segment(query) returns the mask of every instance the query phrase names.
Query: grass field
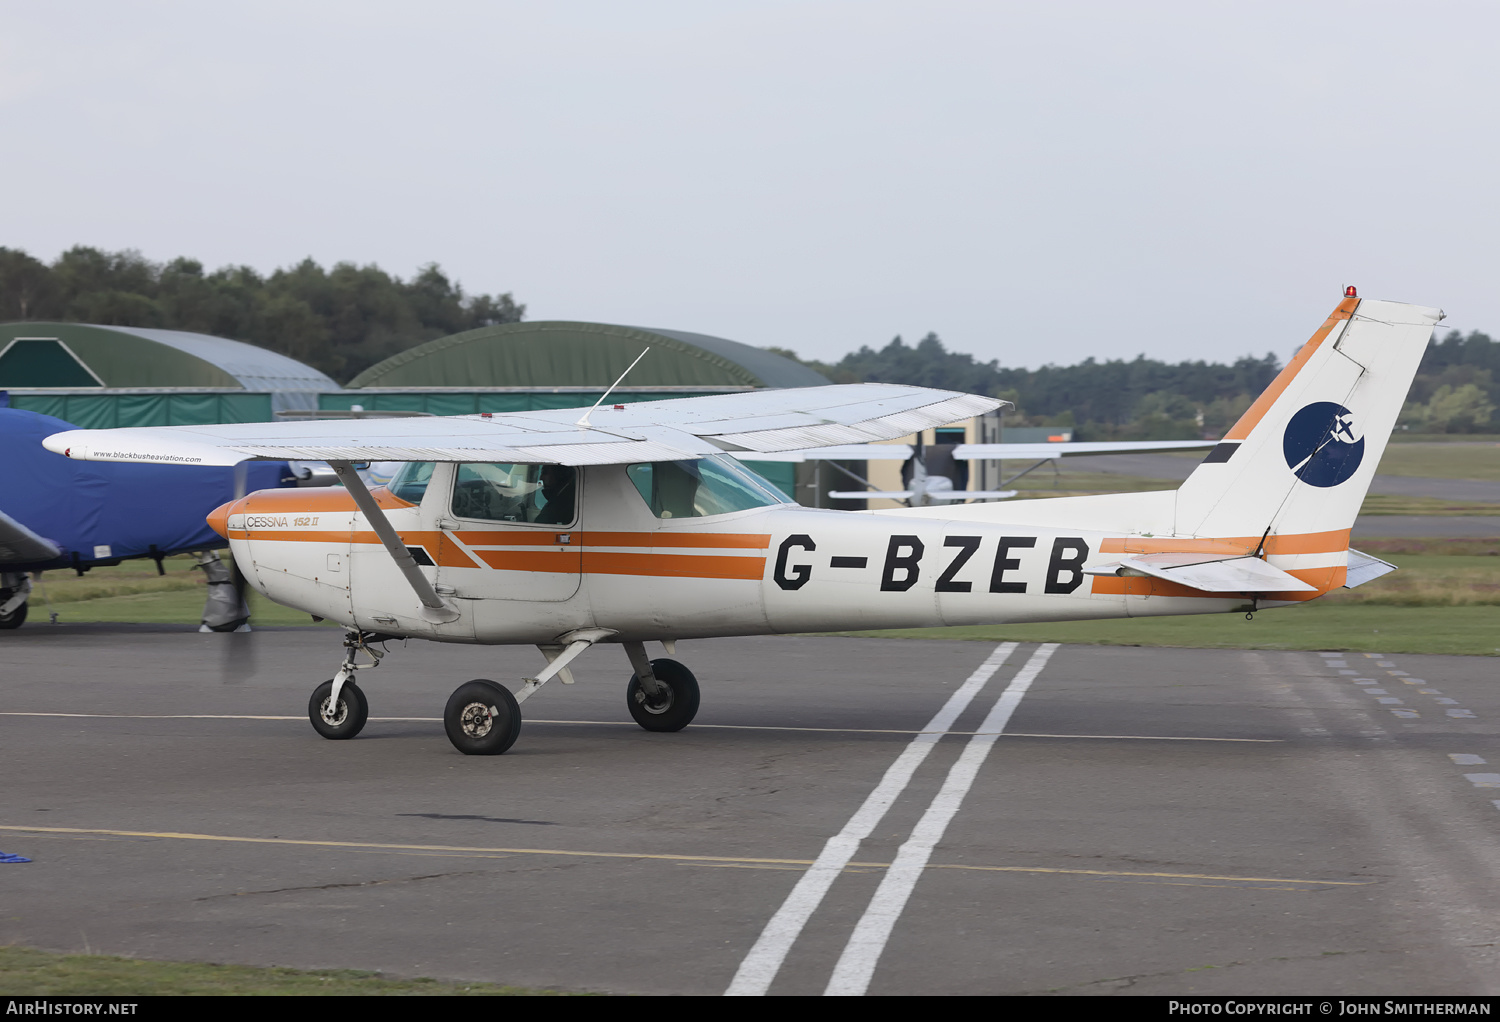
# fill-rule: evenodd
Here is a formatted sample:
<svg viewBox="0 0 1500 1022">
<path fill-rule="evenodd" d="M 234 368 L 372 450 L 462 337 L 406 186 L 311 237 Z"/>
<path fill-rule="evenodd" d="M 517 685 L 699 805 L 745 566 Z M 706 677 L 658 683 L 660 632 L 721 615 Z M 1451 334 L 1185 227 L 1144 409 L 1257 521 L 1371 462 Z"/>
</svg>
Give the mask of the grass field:
<svg viewBox="0 0 1500 1022">
<path fill-rule="evenodd" d="M 0 947 L 0 993 L 9 996 L 108 996 L 113 997 L 177 995 L 417 995 L 476 996 L 556 995 L 560 992 L 479 983 L 445 982 L 428 979 L 391 979 L 375 973 L 346 970 L 305 971 L 279 967 L 265 968 L 197 963 L 162 962 L 106 956 L 60 954 L 19 947 Z"/>
<path fill-rule="evenodd" d="M 1471 438 L 1468 442 L 1412 441 L 1388 444 L 1378 470 L 1380 474 L 1427 478 L 1445 478 L 1500 482 L 1500 443 L 1493 438 Z"/>
<path fill-rule="evenodd" d="M 53 612 L 61 622 L 198 623 L 208 594 L 203 572 L 194 567 L 195 559 L 187 555 L 164 559 L 165 575 L 158 575 L 154 563 L 148 560 L 127 561 L 118 565 L 93 568 L 80 577 L 70 570 L 46 572 L 34 590 L 29 609 L 29 621 L 45 625 Z M 265 625 L 312 625 L 310 615 L 277 605 L 248 590 L 247 594 L 253 622 Z"/>
<path fill-rule="evenodd" d="M 1345 648 L 1372 651 L 1451 653 L 1495 656 L 1500 646 L 1500 540 L 1426 539 L 1364 541 L 1359 548 L 1397 564 L 1400 569 L 1355 590 L 1338 590 L 1307 606 L 1266 611 L 1249 622 L 1232 615 L 1030 625 L 901 630 L 861 633 L 903 637 L 1054 641 L 1075 643 L 1291 649 Z M 80 579 L 62 571 L 45 577 L 51 610 L 64 622 L 197 623 L 203 608 L 206 586 L 188 558 L 168 559 L 166 576 L 158 577 L 149 561 L 93 570 Z M 276 605 L 251 592 L 252 625 L 311 625 L 309 615 Z M 39 593 L 33 598 L 31 627 L 46 627 L 48 607 Z"/>
<path fill-rule="evenodd" d="M 1399 570 L 1352 590 L 1339 589 L 1307 605 L 1263 611 L 1247 622 L 1240 614 L 1229 614 L 1046 624 L 873 631 L 841 634 L 999 641 L 1045 641 L 1084 644 L 1228 648 L 1325 650 L 1344 649 L 1367 652 L 1434 653 L 1500 656 L 1500 540 L 1407 539 L 1362 541 L 1360 549 L 1398 565 Z"/>
<path fill-rule="evenodd" d="M 1388 447 L 1378 471 L 1383 474 L 1413 477 L 1500 481 L 1500 443 L 1474 443 L 1412 442 Z M 1141 476 L 1074 470 L 1066 458 L 1050 466 L 1042 467 L 1008 485 L 1018 491 L 1017 499 L 1041 499 L 1061 496 L 1174 489 L 1180 483 Z M 1450 500 L 1432 497 L 1405 497 L 1368 495 L 1362 505 L 1361 515 L 1500 516 L 1500 503 Z M 1204 457 L 1200 451 L 1164 455 L 1195 464 Z"/>
</svg>

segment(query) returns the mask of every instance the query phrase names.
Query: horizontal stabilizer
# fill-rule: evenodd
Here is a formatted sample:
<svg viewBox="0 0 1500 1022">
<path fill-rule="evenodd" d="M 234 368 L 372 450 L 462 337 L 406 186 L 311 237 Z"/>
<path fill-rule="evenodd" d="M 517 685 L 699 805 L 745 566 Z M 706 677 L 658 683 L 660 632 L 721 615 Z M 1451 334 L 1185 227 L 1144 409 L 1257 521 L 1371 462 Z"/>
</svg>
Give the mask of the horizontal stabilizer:
<svg viewBox="0 0 1500 1022">
<path fill-rule="evenodd" d="M 1270 592 L 1313 591 L 1317 588 L 1255 556 L 1224 557 L 1197 553 L 1158 553 L 1127 556 L 1116 562 L 1083 569 L 1087 575 L 1146 575 L 1178 583 L 1196 589 L 1209 592 Z"/>
<path fill-rule="evenodd" d="M 25 526 L 0 512 L 0 566 L 30 564 L 47 561 L 60 556 L 60 548 L 51 541 L 38 535 Z"/>
<path fill-rule="evenodd" d="M 1351 548 L 1348 552 L 1348 564 L 1345 588 L 1354 588 L 1397 569 L 1397 566 Z"/>
</svg>

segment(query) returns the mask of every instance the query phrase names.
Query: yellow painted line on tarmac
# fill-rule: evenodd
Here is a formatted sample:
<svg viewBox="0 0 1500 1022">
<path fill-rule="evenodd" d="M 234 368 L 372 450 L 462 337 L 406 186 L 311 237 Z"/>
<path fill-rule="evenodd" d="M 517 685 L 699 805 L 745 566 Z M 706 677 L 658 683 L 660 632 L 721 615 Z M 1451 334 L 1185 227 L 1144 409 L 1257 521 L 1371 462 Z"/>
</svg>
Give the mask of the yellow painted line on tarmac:
<svg viewBox="0 0 1500 1022">
<path fill-rule="evenodd" d="M 953 869 L 998 872 L 1015 872 L 1109 877 L 1154 878 L 1177 880 L 1211 880 L 1247 883 L 1289 883 L 1346 886 L 1362 886 L 1372 884 L 1377 881 L 1340 881 L 1302 878 L 1229 876 L 1158 872 L 1120 871 L 1010 866 L 982 866 L 962 864 L 930 864 L 928 868 L 937 869 Z"/>
<path fill-rule="evenodd" d="M 305 715 L 183 714 L 98 714 L 49 712 L 0 711 L 0 716 L 118 719 L 190 719 L 298 721 L 307 719 Z M 890 734 L 909 735 L 932 734 L 967 736 L 992 733 L 969 731 L 927 731 L 904 729 L 876 729 L 758 725 L 692 724 L 693 729 L 711 729 L 861 734 Z M 1016 738 L 1221 742 L 1246 743 L 1281 743 L 1283 739 L 1172 736 L 1054 734 L 1002 732 L 999 737 Z M 530 725 L 580 725 L 618 727 L 638 727 L 633 721 L 617 721 L 524 719 L 522 723 Z M 441 723 L 441 718 L 419 717 L 369 717 L 370 722 L 410 722 Z"/>
<path fill-rule="evenodd" d="M 111 829 L 0 825 L 0 832 L 131 837 L 177 840 L 335 848 L 404 852 L 466 854 L 481 856 L 506 855 L 543 855 L 577 857 L 660 860 L 682 862 L 780 867 L 804 867 L 812 865 L 812 859 L 600 851 L 513 847 L 458 846 L 270 838 L 176 832 L 155 832 Z M 1093 870 L 1085 869 L 932 863 L 925 868 L 993 872 L 1187 880 L 1228 881 L 1242 883 L 1287 883 L 1359 887 L 1376 881 L 1341 881 L 1303 878 L 1234 876 L 1159 872 Z M 851 862 L 847 865 L 852 868 L 888 869 L 890 862 Z"/>
<path fill-rule="evenodd" d="M 179 832 L 158 832 L 104 829 L 0 825 L 0 831 L 57 834 L 98 835 L 196 841 L 404 851 L 492 854 L 518 854 L 684 861 L 785 864 L 807 866 L 813 860 L 623 852 L 591 851 L 556 849 L 432 845 L 250 837 Z"/>
<path fill-rule="evenodd" d="M 260 720 L 301 720 L 306 719 L 305 715 L 301 716 L 248 715 L 238 714 L 185 714 L 165 715 L 143 714 L 104 714 L 45 712 L 6 711 L 0 712 L 0 716 L 123 719 L 191 719 Z"/>
</svg>

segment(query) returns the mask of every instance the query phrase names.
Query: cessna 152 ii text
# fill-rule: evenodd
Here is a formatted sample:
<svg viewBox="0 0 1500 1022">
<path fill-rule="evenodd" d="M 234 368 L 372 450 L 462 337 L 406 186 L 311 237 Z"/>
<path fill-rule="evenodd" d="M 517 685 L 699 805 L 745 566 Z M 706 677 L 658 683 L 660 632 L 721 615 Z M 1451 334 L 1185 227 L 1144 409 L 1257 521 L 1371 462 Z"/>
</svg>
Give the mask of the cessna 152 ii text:
<svg viewBox="0 0 1500 1022">
<path fill-rule="evenodd" d="M 555 676 L 569 683 L 568 664 L 597 642 L 621 643 L 633 668 L 625 700 L 632 717 L 648 731 L 675 731 L 689 724 L 699 707 L 699 686 L 688 668 L 672 659 L 649 659 L 645 643 L 711 636 L 1236 612 L 1290 605 L 1381 575 L 1392 566 L 1349 549 L 1350 531 L 1440 310 L 1357 298 L 1351 287 L 1335 311 L 1178 490 L 855 512 L 800 507 L 724 452 L 782 452 L 895 438 L 992 410 L 996 399 L 899 385 L 865 384 L 768 391 L 570 410 L 451 417 L 70 431 L 47 437 L 46 448 L 75 459 L 205 465 L 256 459 L 328 461 L 346 488 L 259 491 L 222 506 L 211 517 L 253 586 L 269 599 L 348 626 L 344 664 L 310 697 L 311 724 L 325 738 L 353 738 L 367 721 L 368 703 L 354 672 L 379 663 L 381 639 L 400 636 L 464 643 L 536 644 L 549 662 L 515 693 L 491 681 L 470 681 L 453 692 L 443 716 L 450 741 L 465 754 L 498 754 L 512 746 L 521 725 L 518 704 Z M 352 466 L 365 460 L 406 462 L 388 486 L 370 491 Z"/>
</svg>

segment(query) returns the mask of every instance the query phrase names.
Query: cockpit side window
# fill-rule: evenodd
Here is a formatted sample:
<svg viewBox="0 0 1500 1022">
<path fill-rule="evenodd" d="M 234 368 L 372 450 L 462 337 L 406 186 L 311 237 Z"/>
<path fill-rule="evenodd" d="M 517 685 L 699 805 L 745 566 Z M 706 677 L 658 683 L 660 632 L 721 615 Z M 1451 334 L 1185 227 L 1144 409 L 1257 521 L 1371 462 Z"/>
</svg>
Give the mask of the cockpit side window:
<svg viewBox="0 0 1500 1022">
<path fill-rule="evenodd" d="M 716 456 L 704 459 L 634 464 L 627 467 L 627 475 L 656 517 L 666 519 L 701 517 L 787 503 L 787 499 L 772 485 L 727 456 Z"/>
<path fill-rule="evenodd" d="M 577 471 L 572 467 L 550 464 L 465 463 L 457 466 L 450 510 L 457 518 L 560 525 L 570 525 L 576 516 Z"/>
</svg>

